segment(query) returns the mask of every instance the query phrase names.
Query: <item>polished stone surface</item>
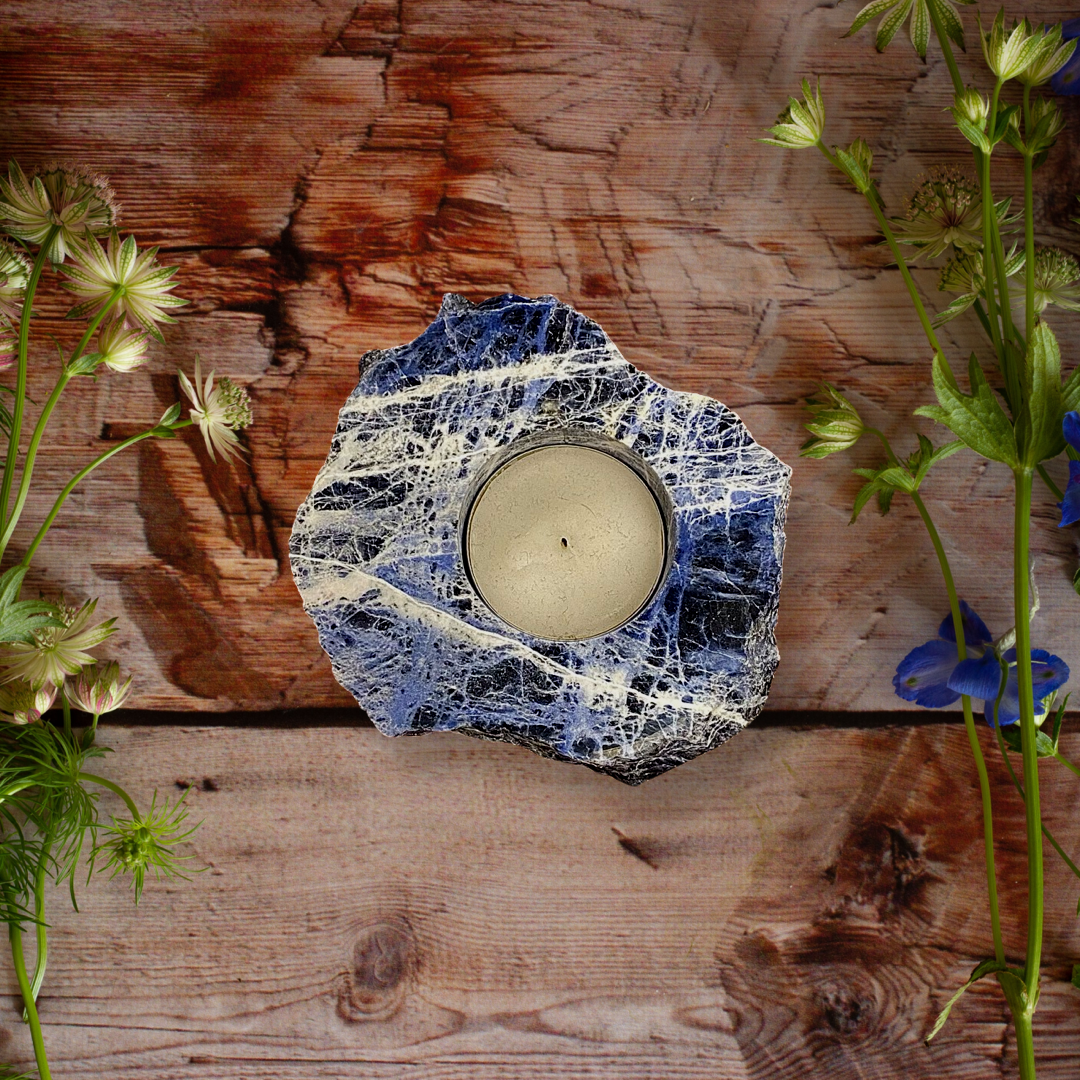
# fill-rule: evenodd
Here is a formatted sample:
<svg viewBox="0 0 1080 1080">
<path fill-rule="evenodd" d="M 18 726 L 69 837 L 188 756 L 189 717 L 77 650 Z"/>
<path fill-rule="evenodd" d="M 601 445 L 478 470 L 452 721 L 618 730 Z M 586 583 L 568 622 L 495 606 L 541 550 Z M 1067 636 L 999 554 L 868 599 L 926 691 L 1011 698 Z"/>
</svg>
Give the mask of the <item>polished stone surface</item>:
<svg viewBox="0 0 1080 1080">
<path fill-rule="evenodd" d="M 363 356 L 360 382 L 343 406 L 326 464 L 297 514 L 290 545 L 293 576 L 337 676 L 386 735 L 446 730 L 507 741 L 638 784 L 727 740 L 755 717 L 764 704 L 778 656 L 774 637 L 791 469 L 754 440 L 737 416 L 714 399 L 665 389 L 625 361 L 599 325 L 554 298 L 497 297 L 475 306 L 460 296 L 448 295 L 435 322 L 413 343 Z M 603 636 L 582 641 L 545 641 L 511 628 L 486 607 L 468 580 L 460 554 L 459 524 L 470 490 L 490 459 L 514 440 L 540 432 L 570 429 L 611 437 L 639 455 L 661 480 L 673 503 L 674 542 L 672 567 L 652 602 L 625 626 Z"/>
</svg>

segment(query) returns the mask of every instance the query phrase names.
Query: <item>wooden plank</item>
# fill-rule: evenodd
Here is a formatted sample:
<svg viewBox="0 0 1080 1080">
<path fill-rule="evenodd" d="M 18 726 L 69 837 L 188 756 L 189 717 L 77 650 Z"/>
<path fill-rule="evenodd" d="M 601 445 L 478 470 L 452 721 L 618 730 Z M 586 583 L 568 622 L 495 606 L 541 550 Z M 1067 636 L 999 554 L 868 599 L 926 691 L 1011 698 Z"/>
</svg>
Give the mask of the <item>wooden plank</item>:
<svg viewBox="0 0 1080 1080">
<path fill-rule="evenodd" d="M 822 74 L 834 142 L 862 134 L 876 150 L 890 210 L 898 213 L 914 180 L 934 160 L 968 160 L 948 131 L 949 78 L 935 50 L 925 65 L 899 40 L 884 58 L 874 55 L 870 34 L 839 40 L 854 11 L 804 0 L 763 0 L 753 5 L 677 0 L 524 4 L 503 0 L 447 0 L 152 4 L 3 2 L 3 149 L 30 166 L 52 157 L 76 157 L 113 176 L 129 227 L 182 267 L 180 292 L 193 301 L 144 370 L 73 390 L 41 473 L 52 484 L 135 422 L 154 419 L 178 394 L 174 369 L 198 352 L 251 387 L 258 421 L 249 433 L 250 465 L 214 471 L 195 439 L 145 449 L 108 466 L 75 497 L 40 555 L 34 586 L 95 596 L 125 627 L 113 650 L 135 671 L 141 707 L 248 709 L 345 704 L 298 603 L 285 560 L 290 523 L 318 468 L 362 351 L 411 339 L 432 317 L 445 290 L 478 299 L 501 291 L 554 292 L 601 321 L 633 361 L 672 386 L 713 394 L 739 410 L 757 436 L 796 466 L 774 707 L 851 710 L 895 708 L 889 677 L 899 656 L 929 636 L 946 610 L 931 550 L 910 507 L 846 527 L 857 480 L 847 470 L 876 460 L 870 445 L 847 461 L 799 462 L 800 400 L 822 376 L 849 389 L 870 420 L 911 446 L 909 410 L 930 399 L 927 349 L 866 209 L 815 154 L 785 153 L 754 141 L 805 73 Z M 1008 627 L 1009 482 L 1002 470 L 961 455 L 936 474 L 927 491 L 963 592 L 998 633 Z M 1055 530 L 1053 502 L 1039 494 L 1035 543 L 1043 608 L 1035 636 L 1078 664 L 1073 533 Z M 1075 145 L 1065 138 L 1041 173 L 1037 209 L 1041 237 L 1073 249 Z M 944 333 L 955 360 L 980 345 L 973 320 L 957 320 Z M 36 401 L 48 394 L 51 345 L 41 344 L 32 381 Z M 72 340 L 56 297 L 44 301 L 44 328 Z M 1077 324 L 1051 315 L 1068 357 L 1077 355 Z M 1002 154 L 1000 192 L 1019 192 L 1018 162 Z M 1069 14 L 1051 0 L 1035 0 L 1026 12 L 1038 21 Z M 934 309 L 942 305 L 933 269 L 915 275 Z M 49 504 L 45 490 L 30 502 L 31 520 Z M 976 78 L 976 49 L 960 62 Z"/>
<path fill-rule="evenodd" d="M 389 741 L 370 728 L 106 728 L 102 741 L 118 750 L 102 768 L 141 799 L 190 784 L 193 816 L 203 821 L 190 850 L 203 872 L 187 883 L 150 884 L 137 911 L 124 884 L 100 879 L 82 893 L 77 917 L 62 892 L 52 897 L 50 967 L 41 1007 L 56 1075 L 101 1080 L 137 1075 L 139 1080 L 415 1076 L 428 1080 L 576 1078 L 703 1080 L 827 1076 L 831 1079 L 1014 1076 L 1013 1043 L 1001 994 L 990 982 L 971 990 L 930 1050 L 921 1042 L 938 1010 L 990 947 L 978 799 L 963 727 L 950 724 L 856 730 L 751 729 L 724 747 L 637 789 L 509 747 L 449 734 Z M 1080 944 L 1074 912 L 1078 883 L 1048 854 L 1045 986 L 1036 1022 L 1041 1078 L 1073 1077 L 1080 1059 L 1080 995 L 1067 984 Z M 1008 953 L 1022 955 L 1023 813 L 991 757 L 999 816 L 998 862 Z M 1059 768 L 1044 777 L 1047 823 L 1071 852 L 1080 846 L 1071 782 Z M 30 1045 L 7 974 L 9 995 L 0 1016 L 0 1059 L 27 1060 Z"/>
</svg>

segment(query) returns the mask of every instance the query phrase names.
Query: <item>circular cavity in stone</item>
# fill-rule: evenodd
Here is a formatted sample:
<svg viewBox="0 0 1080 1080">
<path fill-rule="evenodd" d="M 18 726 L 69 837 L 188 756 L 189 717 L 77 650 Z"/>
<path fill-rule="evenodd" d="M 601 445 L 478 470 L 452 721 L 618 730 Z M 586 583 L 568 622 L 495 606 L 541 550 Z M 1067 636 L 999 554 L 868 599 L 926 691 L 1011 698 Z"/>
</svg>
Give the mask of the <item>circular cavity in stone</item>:
<svg viewBox="0 0 1080 1080">
<path fill-rule="evenodd" d="M 487 479 L 469 507 L 463 532 L 465 567 L 482 600 L 505 622 L 536 637 L 551 640 L 580 640 L 603 635 L 625 624 L 647 605 L 664 577 L 668 534 L 660 505 L 641 474 L 612 453 L 593 446 L 561 443 L 524 450 L 510 458 Z"/>
</svg>

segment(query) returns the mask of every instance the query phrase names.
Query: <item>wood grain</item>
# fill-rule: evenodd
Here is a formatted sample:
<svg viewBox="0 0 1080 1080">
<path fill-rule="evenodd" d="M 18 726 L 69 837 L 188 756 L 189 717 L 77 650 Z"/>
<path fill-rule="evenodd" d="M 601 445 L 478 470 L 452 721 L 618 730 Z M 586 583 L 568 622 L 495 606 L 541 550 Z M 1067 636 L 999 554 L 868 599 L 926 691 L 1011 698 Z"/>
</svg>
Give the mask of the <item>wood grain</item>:
<svg viewBox="0 0 1080 1080">
<path fill-rule="evenodd" d="M 839 40 L 854 12 L 812 0 L 719 4 L 711 0 L 469 0 L 155 3 L 95 0 L 74 6 L 27 0 L 0 3 L 2 149 L 28 165 L 71 156 L 111 175 L 124 207 L 124 225 L 181 267 L 179 292 L 192 301 L 146 369 L 72 390 L 40 473 L 53 486 L 102 445 L 157 417 L 178 394 L 175 369 L 198 353 L 251 388 L 258 420 L 248 434 L 249 463 L 214 470 L 196 439 L 144 448 L 100 471 L 72 500 L 39 558 L 35 586 L 97 596 L 124 627 L 112 650 L 134 669 L 141 707 L 216 710 L 344 705 L 290 580 L 286 555 L 290 521 L 318 469 L 362 352 L 411 339 L 432 318 L 446 290 L 478 299 L 505 290 L 558 294 L 601 322 L 633 361 L 671 386 L 713 394 L 739 410 L 756 436 L 796 466 L 774 708 L 852 710 L 895 708 L 889 677 L 899 656 L 931 635 L 946 609 L 931 549 L 910 506 L 846 526 L 857 481 L 848 468 L 874 463 L 873 448 L 821 463 L 798 461 L 800 400 L 823 376 L 849 389 L 869 420 L 912 445 L 911 408 L 930 399 L 927 347 L 867 210 L 816 154 L 783 152 L 754 141 L 804 74 L 821 73 L 832 142 L 863 134 L 874 149 L 889 209 L 899 212 L 916 176 L 936 160 L 967 161 L 945 120 L 951 84 L 936 51 L 922 64 L 903 40 L 879 58 L 868 36 Z M 927 493 L 965 595 L 999 634 L 1008 626 L 1009 476 L 963 455 L 935 474 Z M 1039 494 L 1035 545 L 1043 603 L 1035 638 L 1080 665 L 1076 599 L 1068 583 L 1076 560 L 1075 532 L 1056 530 L 1053 502 Z M 1040 235 L 1075 251 L 1076 100 L 1064 103 L 1072 128 L 1041 173 L 1037 212 Z M 957 320 L 944 333 L 955 360 L 980 344 L 973 320 Z M 52 347 L 42 338 L 31 387 L 39 402 L 48 393 Z M 57 297 L 43 301 L 43 328 L 70 340 Z M 1080 340 L 1076 322 L 1051 315 L 1070 361 Z M 916 274 L 932 308 L 943 305 L 932 269 Z M 1054 20 L 1072 9 L 1033 0 L 1027 14 Z M 1003 162 L 999 190 L 1018 192 L 1017 162 Z M 52 498 L 45 489 L 30 504 L 36 518 Z"/>
<path fill-rule="evenodd" d="M 191 785 L 192 814 L 203 821 L 190 850 L 202 872 L 186 883 L 150 884 L 137 911 L 124 884 L 100 879 L 81 893 L 78 917 L 62 892 L 52 897 L 50 967 L 41 1007 L 56 1076 L 113 1080 L 421 1077 L 425 1080 L 580 1078 L 702 1080 L 1015 1077 L 1014 1048 L 1001 993 L 990 981 L 970 991 L 930 1050 L 921 1042 L 936 1013 L 990 947 L 977 794 L 962 726 L 946 724 L 855 730 L 751 729 L 723 748 L 637 789 L 506 746 L 447 735 L 389 741 L 370 728 L 105 728 L 102 741 L 118 750 L 102 767 L 141 799 Z M 1042 1080 L 1075 1076 L 1080 1054 L 1080 993 L 1067 984 L 1080 944 L 1075 917 L 1076 881 L 1048 855 L 1047 941 L 1036 1038 Z M 999 869 L 1008 953 L 1021 953 L 1024 893 L 1020 807 L 994 767 L 999 817 Z M 1048 823 L 1069 851 L 1080 846 L 1071 785 L 1058 769 L 1043 780 Z M 30 1040 L 18 1017 L 12 976 L 0 1013 L 0 1060 L 27 1061 Z"/>
</svg>

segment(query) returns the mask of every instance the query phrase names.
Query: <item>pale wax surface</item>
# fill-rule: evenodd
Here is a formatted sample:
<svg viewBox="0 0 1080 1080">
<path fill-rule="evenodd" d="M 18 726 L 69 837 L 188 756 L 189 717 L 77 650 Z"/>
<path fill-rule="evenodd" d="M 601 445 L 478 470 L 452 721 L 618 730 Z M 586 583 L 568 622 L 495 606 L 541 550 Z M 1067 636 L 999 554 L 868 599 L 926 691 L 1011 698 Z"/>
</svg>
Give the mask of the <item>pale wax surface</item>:
<svg viewBox="0 0 1080 1080">
<path fill-rule="evenodd" d="M 466 542 L 470 572 L 483 599 L 506 622 L 538 637 L 554 640 L 582 639 L 601 635 L 623 624 L 643 607 L 658 583 L 665 557 L 665 532 L 661 511 L 646 484 L 631 468 L 604 451 L 583 446 L 563 445 L 536 448 L 512 459 L 483 487 L 470 516 Z"/>
</svg>

